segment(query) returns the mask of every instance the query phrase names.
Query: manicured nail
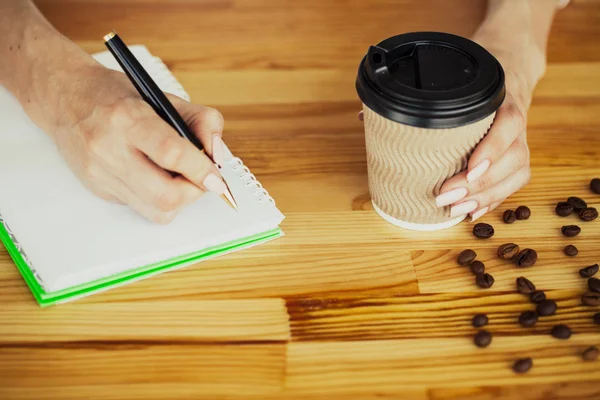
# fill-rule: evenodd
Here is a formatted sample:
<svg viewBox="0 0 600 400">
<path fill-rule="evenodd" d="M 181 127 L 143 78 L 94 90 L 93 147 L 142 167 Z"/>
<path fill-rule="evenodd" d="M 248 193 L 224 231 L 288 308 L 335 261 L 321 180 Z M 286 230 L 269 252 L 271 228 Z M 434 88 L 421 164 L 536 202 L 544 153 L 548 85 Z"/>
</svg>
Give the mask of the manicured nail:
<svg viewBox="0 0 600 400">
<path fill-rule="evenodd" d="M 467 181 L 470 183 L 479 178 L 487 171 L 490 166 L 490 161 L 486 159 L 473 168 L 467 175 Z"/>
<path fill-rule="evenodd" d="M 363 111 L 361 111 L 358 113 L 358 117 L 359 121 L 364 121 L 364 115 Z"/>
<path fill-rule="evenodd" d="M 212 140 L 212 151 L 213 161 L 220 166 L 223 166 L 225 162 L 224 157 L 224 144 L 220 136 L 218 135 L 213 135 Z"/>
<path fill-rule="evenodd" d="M 473 211 L 478 208 L 478 204 L 476 201 L 472 200 L 471 201 L 467 201 L 459 204 L 451 208 L 451 217 L 456 217 L 464 215 L 469 213 Z"/>
<path fill-rule="evenodd" d="M 477 220 L 487 213 L 489 209 L 489 207 L 485 207 L 481 209 L 472 214 L 471 218 L 471 222 L 473 222 Z"/>
<path fill-rule="evenodd" d="M 220 195 L 226 192 L 227 188 L 224 182 L 218 177 L 214 174 L 211 173 L 204 179 L 203 184 L 209 191 L 216 193 Z"/>
<path fill-rule="evenodd" d="M 437 196 L 435 200 L 437 207 L 442 207 L 456 202 L 462 199 L 467 196 L 468 192 L 467 188 L 457 188 L 441 194 Z"/>
</svg>

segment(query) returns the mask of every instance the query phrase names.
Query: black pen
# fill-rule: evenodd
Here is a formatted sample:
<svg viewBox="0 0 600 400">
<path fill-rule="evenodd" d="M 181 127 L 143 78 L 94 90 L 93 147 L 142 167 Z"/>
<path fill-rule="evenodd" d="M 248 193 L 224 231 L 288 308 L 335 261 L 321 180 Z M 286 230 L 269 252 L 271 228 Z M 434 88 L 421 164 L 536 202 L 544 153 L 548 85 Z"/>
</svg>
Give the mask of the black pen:
<svg viewBox="0 0 600 400">
<path fill-rule="evenodd" d="M 104 36 L 105 44 L 141 96 L 155 111 L 161 118 L 175 129 L 179 135 L 188 140 L 200 150 L 206 154 L 205 150 L 200 141 L 193 133 L 167 97 L 150 76 L 131 52 L 122 40 L 114 31 Z M 228 186 L 226 191 L 222 196 L 233 208 L 237 210 L 237 205 Z M 223 180 L 226 186 L 228 184 Z"/>
</svg>

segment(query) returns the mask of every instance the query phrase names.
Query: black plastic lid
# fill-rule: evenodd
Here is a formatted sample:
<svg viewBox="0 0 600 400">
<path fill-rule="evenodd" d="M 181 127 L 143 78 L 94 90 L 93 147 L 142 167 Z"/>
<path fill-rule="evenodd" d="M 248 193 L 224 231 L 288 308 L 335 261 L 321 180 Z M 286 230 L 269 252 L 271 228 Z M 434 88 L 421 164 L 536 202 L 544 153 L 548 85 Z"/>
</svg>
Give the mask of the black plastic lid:
<svg viewBox="0 0 600 400">
<path fill-rule="evenodd" d="M 404 124 L 427 128 L 450 128 L 469 124 L 484 118 L 498 109 L 505 97 L 504 72 L 499 62 L 484 48 L 472 41 L 462 37 L 446 33 L 428 32 L 414 32 L 391 37 L 370 48 L 360 64 L 356 85 L 358 94 L 364 104 L 377 113 L 391 120 Z"/>
</svg>

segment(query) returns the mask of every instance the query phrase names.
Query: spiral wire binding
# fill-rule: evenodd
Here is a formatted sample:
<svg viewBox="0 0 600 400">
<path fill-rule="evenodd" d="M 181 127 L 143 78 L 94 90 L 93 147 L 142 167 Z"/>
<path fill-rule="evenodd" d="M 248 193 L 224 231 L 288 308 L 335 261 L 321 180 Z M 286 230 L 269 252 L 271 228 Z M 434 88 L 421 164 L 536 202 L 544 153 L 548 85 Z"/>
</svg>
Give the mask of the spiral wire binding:
<svg viewBox="0 0 600 400">
<path fill-rule="evenodd" d="M 164 91 L 169 92 L 183 98 L 187 101 L 190 101 L 190 97 L 181 84 L 175 77 L 173 74 L 159 57 L 153 57 L 155 63 L 157 68 L 155 76 L 153 77 L 156 81 L 158 85 L 163 84 L 168 84 L 164 90 Z"/>
<path fill-rule="evenodd" d="M 233 171 L 239 173 L 239 177 L 244 182 L 245 186 L 252 189 L 254 194 L 258 199 L 259 203 L 271 202 L 275 206 L 275 200 L 271 197 L 266 189 L 262 185 L 255 176 L 255 175 L 251 173 L 248 167 L 244 165 L 242 160 L 237 157 L 233 157 L 229 163 L 233 169 Z"/>
</svg>

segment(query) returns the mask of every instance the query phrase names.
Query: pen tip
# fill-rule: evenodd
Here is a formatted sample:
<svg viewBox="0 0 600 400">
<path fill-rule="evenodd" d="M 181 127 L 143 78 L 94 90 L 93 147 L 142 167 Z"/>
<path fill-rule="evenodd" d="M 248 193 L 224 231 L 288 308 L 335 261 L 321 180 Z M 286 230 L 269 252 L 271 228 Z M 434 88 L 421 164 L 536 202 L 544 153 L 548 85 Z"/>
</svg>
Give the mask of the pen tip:
<svg viewBox="0 0 600 400">
<path fill-rule="evenodd" d="M 230 191 L 228 189 L 222 196 L 226 201 L 234 210 L 238 211 L 238 207 Z"/>
</svg>

